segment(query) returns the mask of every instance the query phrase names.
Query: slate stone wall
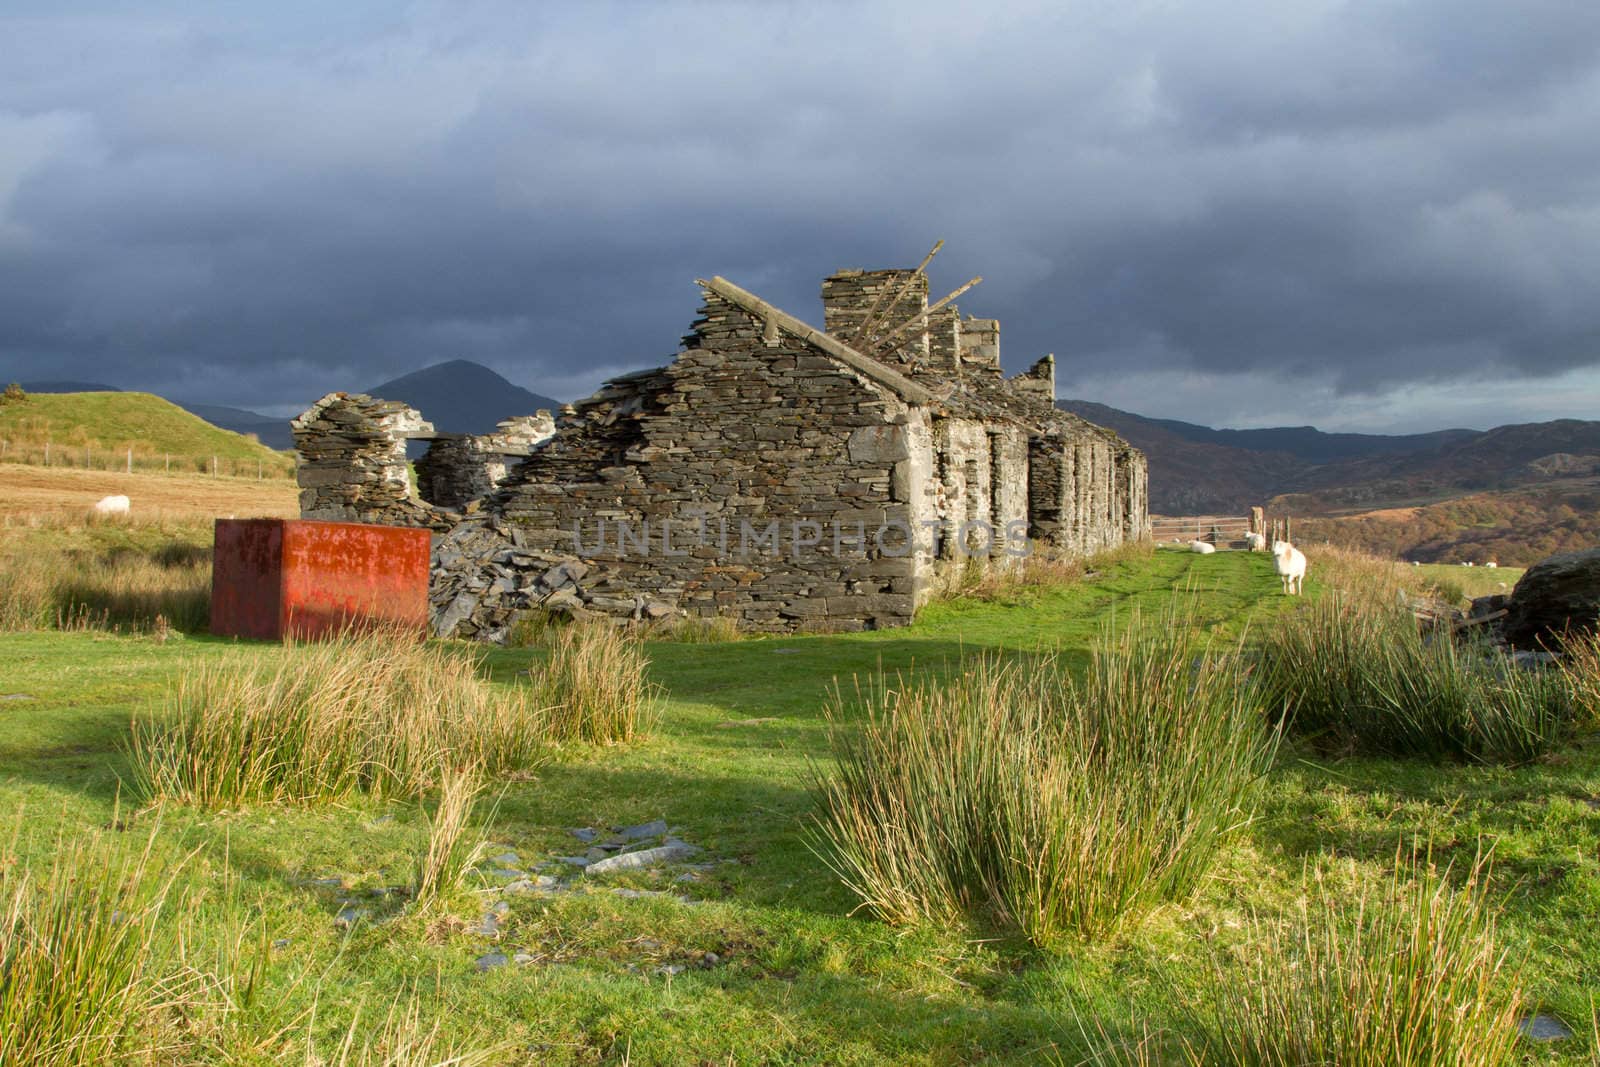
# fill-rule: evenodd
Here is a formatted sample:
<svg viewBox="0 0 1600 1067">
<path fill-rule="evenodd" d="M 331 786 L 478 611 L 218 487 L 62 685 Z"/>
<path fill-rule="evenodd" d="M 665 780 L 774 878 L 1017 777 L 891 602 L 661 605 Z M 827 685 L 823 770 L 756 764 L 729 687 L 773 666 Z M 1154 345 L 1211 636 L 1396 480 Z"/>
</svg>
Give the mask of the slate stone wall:
<svg viewBox="0 0 1600 1067">
<path fill-rule="evenodd" d="M 827 337 L 726 283 L 706 283 L 704 305 L 672 364 L 615 379 L 550 422 L 512 426 L 486 438 L 442 438 L 405 405 L 332 393 L 295 422 L 305 514 L 437 529 L 431 592 L 436 633 L 502 641 L 521 613 L 538 610 L 634 619 L 726 616 L 753 630 L 860 629 L 906 624 L 930 591 L 935 570 L 975 555 L 1005 566 L 1023 530 L 1046 550 L 1083 555 L 1148 535 L 1145 457 L 1113 434 L 1054 408 L 1054 362 L 1049 356 L 1009 381 L 999 369 L 999 323 L 940 308 L 921 326 L 884 344 L 885 333 L 927 308 L 926 277 L 909 271 L 845 271 L 822 283 Z M 405 480 L 405 438 L 440 437 L 418 465 L 420 500 Z M 857 328 L 874 304 L 880 325 L 858 339 Z"/>
</svg>

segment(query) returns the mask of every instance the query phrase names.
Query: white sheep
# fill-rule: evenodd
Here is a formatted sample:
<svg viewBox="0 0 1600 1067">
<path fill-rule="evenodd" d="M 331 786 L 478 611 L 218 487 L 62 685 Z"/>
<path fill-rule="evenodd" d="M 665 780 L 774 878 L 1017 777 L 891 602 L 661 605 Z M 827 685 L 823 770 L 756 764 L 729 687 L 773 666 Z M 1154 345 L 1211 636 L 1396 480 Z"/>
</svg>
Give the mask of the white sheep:
<svg viewBox="0 0 1600 1067">
<path fill-rule="evenodd" d="M 1273 552 L 1275 559 L 1275 568 L 1281 579 L 1283 591 L 1286 595 L 1297 595 L 1303 591 L 1303 581 L 1307 567 L 1306 556 L 1287 541 L 1278 541 L 1273 543 Z"/>
<path fill-rule="evenodd" d="M 125 495 L 113 495 L 102 498 L 93 507 L 94 515 L 106 517 L 124 515 L 129 515 L 131 504 L 129 497 Z"/>
<path fill-rule="evenodd" d="M 1215 545 L 1205 542 L 1196 540 L 1189 543 L 1189 549 L 1193 552 L 1201 554 L 1213 554 L 1216 550 Z"/>
<path fill-rule="evenodd" d="M 1484 564 L 1485 568 L 1495 569 L 1499 566 L 1496 561 L 1489 561 Z"/>
<path fill-rule="evenodd" d="M 1249 550 L 1254 551 L 1264 551 L 1266 548 L 1266 539 L 1263 534 L 1255 532 L 1248 532 L 1245 537 Z"/>
</svg>

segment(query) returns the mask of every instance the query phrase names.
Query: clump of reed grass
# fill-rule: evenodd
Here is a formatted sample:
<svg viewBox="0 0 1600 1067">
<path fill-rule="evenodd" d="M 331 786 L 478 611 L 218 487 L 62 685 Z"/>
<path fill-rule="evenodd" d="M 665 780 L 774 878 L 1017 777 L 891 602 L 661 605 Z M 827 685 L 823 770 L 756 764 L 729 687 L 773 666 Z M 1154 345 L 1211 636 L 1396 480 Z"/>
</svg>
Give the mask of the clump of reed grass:
<svg viewBox="0 0 1600 1067">
<path fill-rule="evenodd" d="M 135 779 L 144 795 L 204 806 L 335 800 L 357 793 L 416 796 L 437 785 L 441 768 L 472 763 L 492 775 L 533 767 L 549 757 L 553 714 L 536 686 L 498 687 L 479 675 L 477 657 L 447 646 L 420 643 L 409 636 L 380 632 L 345 634 L 321 643 L 285 646 L 277 657 L 243 653 L 190 667 L 172 687 L 164 715 L 134 720 L 130 747 Z"/>
<path fill-rule="evenodd" d="M 418 858 L 413 880 L 413 902 L 419 910 L 427 911 L 463 884 L 468 871 L 478 859 L 483 849 L 482 843 L 468 844 L 465 838 L 477 800 L 482 791 L 481 777 L 476 767 L 451 768 L 442 773 L 438 802 L 430 818 L 427 848 Z"/>
<path fill-rule="evenodd" d="M 94 839 L 59 843 L 49 870 L 41 875 L 22 868 L 0 876 L 0 1064 L 95 1065 L 118 1060 L 137 1046 L 147 1053 L 160 1040 L 147 1032 L 153 1017 L 187 995 L 182 983 L 169 982 L 159 972 L 155 951 L 157 926 L 173 885 L 171 872 L 163 881 L 154 877 L 153 832 L 142 852 L 112 856 Z"/>
<path fill-rule="evenodd" d="M 1481 645 L 1461 645 L 1445 632 L 1424 635 L 1404 604 L 1336 590 L 1273 623 L 1263 637 L 1264 682 L 1275 706 L 1283 709 L 1292 730 L 1331 750 L 1378 755 L 1463 758 L 1485 761 L 1524 761 L 1548 751 L 1570 733 L 1572 696 L 1567 677 L 1560 671 L 1520 669 L 1504 651 Z"/>
<path fill-rule="evenodd" d="M 556 630 L 550 640 L 548 660 L 530 672 L 538 699 L 549 709 L 549 730 L 553 740 L 601 744 L 627 743 L 650 728 L 658 712 L 659 692 L 647 679 L 649 661 L 640 642 L 608 623 L 573 624 Z"/>
<path fill-rule="evenodd" d="M 0 552 L 0 630 L 83 629 L 147 630 L 160 615 L 177 629 L 193 632 L 206 629 L 209 619 L 211 568 L 209 552 L 198 552 L 190 546 L 163 546 L 149 553 L 132 550 L 97 552 L 32 545 Z"/>
<path fill-rule="evenodd" d="M 1451 887 L 1447 873 L 1437 876 L 1399 866 L 1389 881 L 1352 889 L 1329 870 L 1319 868 L 1314 892 L 1290 922 L 1253 922 L 1240 969 L 1215 959 L 1208 978 L 1209 1008 L 1193 1015 L 1183 1033 L 1153 1035 L 1147 1032 L 1091 1054 L 1087 1062 L 1101 1064 L 1182 1063 L 1223 1067 L 1304 1067 L 1327 1064 L 1355 1067 L 1494 1067 L 1515 1062 L 1521 1001 L 1518 973 L 1499 944 L 1494 916 L 1480 890 L 1481 865 L 1475 865 L 1463 890 Z"/>
<path fill-rule="evenodd" d="M 375 1031 L 363 1032 L 362 1010 L 359 1006 L 331 1054 L 323 1054 L 313 1037 L 307 1036 L 304 1063 L 320 1067 L 466 1067 L 507 1062 L 507 1055 L 512 1051 L 504 1042 L 492 1043 L 480 1048 L 462 1049 L 445 1038 L 438 1019 L 429 1024 L 423 1020 L 419 996 L 414 991 L 406 1000 L 393 1002 Z"/>
<path fill-rule="evenodd" d="M 651 625 L 645 632 L 650 639 L 679 643 L 700 644 L 724 643 L 741 640 L 744 636 L 740 630 L 737 620 L 729 616 L 706 616 L 672 617 Z"/>
<path fill-rule="evenodd" d="M 1053 656 L 1007 662 L 988 657 L 965 661 L 954 675 L 890 687 L 884 680 L 829 708 L 829 736 L 838 769 L 831 775 L 815 768 L 813 789 L 821 809 L 812 836 L 813 847 L 872 912 L 893 923 L 946 922 L 961 916 L 1018 932 L 1034 944 L 1047 945 L 1070 935 L 1103 937 L 1163 902 L 1184 898 L 1205 874 L 1218 851 L 1252 816 L 1261 779 L 1276 745 L 1238 655 L 1215 655 L 1198 643 L 1191 629 L 1170 616 L 1152 624 L 1137 621 L 1096 645 L 1086 679 L 1079 681 Z"/>
</svg>

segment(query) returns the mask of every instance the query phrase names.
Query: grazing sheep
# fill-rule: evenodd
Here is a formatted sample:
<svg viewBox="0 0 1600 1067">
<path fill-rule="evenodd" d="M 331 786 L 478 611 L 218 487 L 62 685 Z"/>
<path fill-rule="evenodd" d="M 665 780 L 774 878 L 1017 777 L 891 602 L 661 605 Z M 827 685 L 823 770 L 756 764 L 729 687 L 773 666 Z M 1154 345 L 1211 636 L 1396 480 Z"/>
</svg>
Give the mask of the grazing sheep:
<svg viewBox="0 0 1600 1067">
<path fill-rule="evenodd" d="M 1248 532 L 1245 537 L 1249 550 L 1254 551 L 1264 551 L 1266 548 L 1266 539 L 1264 535 L 1256 532 Z"/>
<path fill-rule="evenodd" d="M 1192 552 L 1203 554 L 1213 554 L 1216 550 L 1215 545 L 1205 542 L 1196 540 L 1189 543 L 1189 547 Z"/>
<path fill-rule="evenodd" d="M 1489 561 L 1484 564 L 1485 567 L 1493 569 L 1498 567 L 1497 562 L 1493 561 Z"/>
<path fill-rule="evenodd" d="M 1307 567 L 1306 556 L 1287 541 L 1279 541 L 1273 543 L 1273 551 L 1275 558 L 1275 568 L 1281 579 L 1284 595 L 1297 595 L 1303 591 L 1303 581 Z"/>
<path fill-rule="evenodd" d="M 98 516 L 113 516 L 129 514 L 131 505 L 129 497 L 125 495 L 113 495 L 104 497 L 93 506 L 93 512 Z"/>
</svg>

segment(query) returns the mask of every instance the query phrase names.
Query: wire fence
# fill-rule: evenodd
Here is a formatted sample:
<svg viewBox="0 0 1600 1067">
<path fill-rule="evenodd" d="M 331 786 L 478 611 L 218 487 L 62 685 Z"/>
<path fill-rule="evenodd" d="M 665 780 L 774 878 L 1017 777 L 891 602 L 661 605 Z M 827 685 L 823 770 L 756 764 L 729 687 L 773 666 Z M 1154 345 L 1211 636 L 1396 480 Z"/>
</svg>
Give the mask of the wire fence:
<svg viewBox="0 0 1600 1067">
<path fill-rule="evenodd" d="M 111 449 L 88 444 L 64 444 L 56 442 L 22 442 L 0 439 L 0 463 L 126 473 L 204 474 L 216 477 L 254 478 L 258 480 L 294 478 L 295 462 L 288 458 L 251 458 L 160 452 L 130 447 Z"/>
</svg>

